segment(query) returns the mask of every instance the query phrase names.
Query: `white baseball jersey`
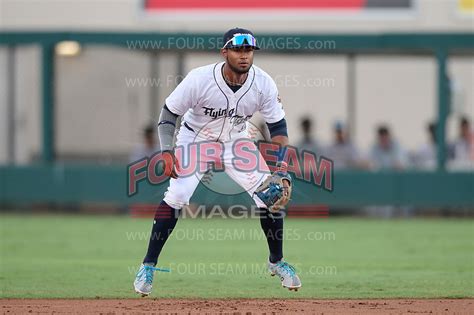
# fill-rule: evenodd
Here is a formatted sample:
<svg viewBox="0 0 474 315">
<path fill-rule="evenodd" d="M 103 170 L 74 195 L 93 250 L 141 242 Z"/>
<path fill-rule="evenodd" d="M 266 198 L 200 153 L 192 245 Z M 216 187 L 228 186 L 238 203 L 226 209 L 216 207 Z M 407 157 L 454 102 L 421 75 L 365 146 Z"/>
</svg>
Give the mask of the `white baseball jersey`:
<svg viewBox="0 0 474 315">
<path fill-rule="evenodd" d="M 169 96 L 165 102 L 170 111 L 178 115 L 184 115 L 182 124 L 186 123 L 200 138 L 213 141 L 227 142 L 239 138 L 246 137 L 247 122 L 255 112 L 260 112 L 267 123 L 274 123 L 284 118 L 285 114 L 282 105 L 279 100 L 278 92 L 275 82 L 266 72 L 254 65 L 250 68 L 247 79 L 240 89 L 234 93 L 224 80 L 222 72 L 223 62 L 193 69 Z"/>
</svg>

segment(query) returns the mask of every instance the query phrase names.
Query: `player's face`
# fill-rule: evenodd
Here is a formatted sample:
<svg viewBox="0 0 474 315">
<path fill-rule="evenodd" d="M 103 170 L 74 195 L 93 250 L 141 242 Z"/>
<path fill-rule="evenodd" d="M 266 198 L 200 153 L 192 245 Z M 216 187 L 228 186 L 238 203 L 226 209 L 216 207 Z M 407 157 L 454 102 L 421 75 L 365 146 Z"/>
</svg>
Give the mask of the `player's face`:
<svg viewBox="0 0 474 315">
<path fill-rule="evenodd" d="M 231 70 L 239 74 L 243 74 L 248 72 L 253 63 L 253 53 L 254 49 L 251 47 L 241 47 L 235 48 L 222 49 L 222 54 Z"/>
</svg>

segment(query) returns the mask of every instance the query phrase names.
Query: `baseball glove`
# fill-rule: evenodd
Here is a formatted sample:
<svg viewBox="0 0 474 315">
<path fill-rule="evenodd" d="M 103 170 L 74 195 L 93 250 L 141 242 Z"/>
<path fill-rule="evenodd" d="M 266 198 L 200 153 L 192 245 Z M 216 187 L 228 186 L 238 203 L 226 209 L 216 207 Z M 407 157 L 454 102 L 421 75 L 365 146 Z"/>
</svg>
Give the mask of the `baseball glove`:
<svg viewBox="0 0 474 315">
<path fill-rule="evenodd" d="M 268 176 L 264 182 L 256 189 L 255 193 L 262 201 L 268 207 L 269 211 L 274 213 L 278 212 L 286 206 L 290 200 L 291 195 L 292 191 L 292 179 L 290 175 L 286 172 L 286 167 L 279 167 L 272 175 Z"/>
<path fill-rule="evenodd" d="M 169 177 L 177 179 L 176 178 L 178 177 L 178 173 L 180 170 L 179 162 L 173 152 L 174 151 L 163 151 L 162 156 L 164 163 L 164 174 Z"/>
</svg>

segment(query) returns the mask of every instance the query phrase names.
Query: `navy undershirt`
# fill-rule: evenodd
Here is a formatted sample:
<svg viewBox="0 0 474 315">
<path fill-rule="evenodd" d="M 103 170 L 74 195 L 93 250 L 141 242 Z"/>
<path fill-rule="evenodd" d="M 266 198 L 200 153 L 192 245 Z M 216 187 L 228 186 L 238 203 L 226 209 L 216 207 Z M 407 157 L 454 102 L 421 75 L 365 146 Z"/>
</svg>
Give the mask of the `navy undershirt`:
<svg viewBox="0 0 474 315">
<path fill-rule="evenodd" d="M 238 91 L 242 86 L 240 85 L 232 85 L 226 82 L 226 83 L 231 89 L 234 93 Z"/>
</svg>

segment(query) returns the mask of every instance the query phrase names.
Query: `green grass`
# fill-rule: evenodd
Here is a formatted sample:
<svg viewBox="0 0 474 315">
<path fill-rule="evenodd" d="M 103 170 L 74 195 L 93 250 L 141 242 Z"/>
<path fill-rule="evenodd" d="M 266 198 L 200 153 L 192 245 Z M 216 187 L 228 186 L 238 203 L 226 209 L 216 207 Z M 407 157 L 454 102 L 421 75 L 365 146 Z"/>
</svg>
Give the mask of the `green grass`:
<svg viewBox="0 0 474 315">
<path fill-rule="evenodd" d="M 257 219 L 238 220 L 224 219 L 185 219 L 178 222 L 177 230 L 165 247 L 158 266 L 171 267 L 171 273 L 157 273 L 153 297 L 252 298 L 276 297 L 287 298 L 448 298 L 473 297 L 474 220 L 458 220 L 421 219 L 404 220 L 329 219 L 325 220 L 289 219 L 285 221 L 287 239 L 284 246 L 286 259 L 297 267 L 303 283 L 303 289 L 296 293 L 281 288 L 277 278 L 269 276 L 264 270 L 268 252 Z M 54 298 L 135 297 L 131 287 L 135 271 L 144 255 L 147 243 L 146 235 L 151 227 L 151 220 L 108 216 L 22 216 L 2 215 L 0 226 L 1 263 L 0 274 L 1 298 Z M 258 237 L 250 237 L 256 232 Z"/>
</svg>

